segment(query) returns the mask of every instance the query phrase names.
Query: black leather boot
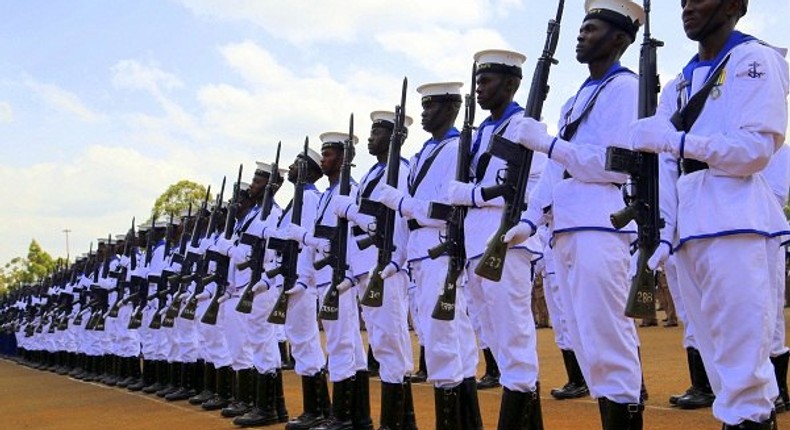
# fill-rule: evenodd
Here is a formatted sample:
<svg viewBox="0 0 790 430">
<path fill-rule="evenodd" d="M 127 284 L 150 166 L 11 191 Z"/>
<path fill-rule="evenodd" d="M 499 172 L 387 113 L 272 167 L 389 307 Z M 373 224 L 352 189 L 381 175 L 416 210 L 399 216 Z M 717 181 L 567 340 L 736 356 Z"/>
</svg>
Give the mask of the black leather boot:
<svg viewBox="0 0 790 430">
<path fill-rule="evenodd" d="M 427 368 L 425 358 L 425 347 L 420 345 L 420 353 L 418 363 L 418 370 L 416 374 L 411 375 L 411 382 L 418 383 L 425 382 L 428 376 L 427 373 Z"/>
<path fill-rule="evenodd" d="M 642 413 L 644 409 L 644 405 L 640 404 L 623 404 L 613 402 L 605 398 L 600 398 L 598 403 L 602 413 L 605 412 L 605 417 L 602 414 L 603 430 L 643 430 L 643 422 Z M 600 406 L 603 401 L 604 407 Z"/>
<path fill-rule="evenodd" d="M 480 410 L 477 392 L 477 381 L 472 377 L 463 380 L 460 386 L 460 400 L 461 428 L 464 430 L 483 430 L 483 425 Z"/>
<path fill-rule="evenodd" d="M 778 430 L 776 419 L 776 413 L 772 411 L 770 418 L 763 422 L 759 423 L 751 421 L 746 421 L 741 423 L 737 425 L 731 425 L 723 424 L 722 429 L 725 430 L 735 430 L 739 429 L 752 430 Z"/>
<path fill-rule="evenodd" d="M 776 412 L 781 413 L 787 410 L 790 410 L 790 397 L 788 394 L 787 375 L 788 371 L 788 362 L 790 358 L 790 351 L 776 357 L 771 357 L 770 359 L 773 365 L 778 388 L 779 390 L 779 395 L 774 403 Z"/>
<path fill-rule="evenodd" d="M 403 427 L 404 409 L 404 384 L 381 382 L 380 426 L 378 430 L 401 430 Z"/>
<path fill-rule="evenodd" d="M 277 414 L 278 422 L 283 423 L 287 423 L 289 420 L 289 416 L 284 397 L 284 392 L 282 370 L 277 368 L 276 373 L 276 378 L 274 383 L 275 395 L 275 399 L 274 404 Z"/>
<path fill-rule="evenodd" d="M 403 387 L 404 395 L 403 430 L 417 430 L 418 428 L 416 424 L 416 417 L 414 409 L 414 405 L 411 381 L 409 377 L 405 377 Z"/>
<path fill-rule="evenodd" d="M 486 371 L 482 378 L 477 381 L 477 389 L 486 389 L 495 388 L 500 386 L 499 378 L 500 374 L 496 360 L 492 352 L 489 348 L 484 348 L 483 351 L 484 358 L 486 365 Z"/>
<path fill-rule="evenodd" d="M 145 387 L 150 385 L 154 383 L 156 378 L 155 375 L 155 363 L 151 360 L 143 360 L 143 365 L 142 374 L 138 381 L 127 386 L 128 391 L 141 391 Z"/>
<path fill-rule="evenodd" d="M 216 370 L 212 363 L 205 362 L 203 368 L 203 372 L 201 376 L 203 387 L 197 395 L 190 398 L 189 403 L 193 405 L 199 405 L 214 397 L 214 390 L 216 387 Z"/>
<path fill-rule="evenodd" d="M 460 397 L 460 386 L 449 389 L 434 388 L 435 406 L 435 414 L 436 418 L 435 425 L 435 430 L 462 430 L 460 408 L 461 408 Z"/>
<path fill-rule="evenodd" d="M 551 396 L 558 400 L 579 398 L 584 397 L 589 395 L 589 390 L 573 350 L 562 350 L 563 360 L 568 378 L 568 382 L 561 388 L 552 389 L 550 392 Z"/>
<path fill-rule="evenodd" d="M 327 393 L 326 376 L 323 371 L 311 376 L 302 376 L 302 385 L 303 413 L 297 417 L 290 420 L 285 426 L 286 430 L 308 430 L 317 425 L 325 418 L 325 411 L 329 403 Z"/>
<path fill-rule="evenodd" d="M 524 392 L 512 391 L 504 387 L 497 430 L 543 430 L 542 415 L 540 409 L 539 394 L 537 389 L 532 392 Z"/>
<path fill-rule="evenodd" d="M 165 396 L 165 399 L 169 401 L 180 401 L 187 400 L 198 394 L 194 387 L 195 381 L 197 363 L 181 363 L 179 374 L 179 382 L 180 388 L 177 390 Z"/>
<path fill-rule="evenodd" d="M 333 383 L 332 404 L 332 410 L 331 415 L 324 420 L 318 425 L 311 430 L 350 430 L 354 429 L 353 421 L 355 409 L 356 376 L 342 380 Z"/>
<path fill-rule="evenodd" d="M 356 371 L 355 380 L 353 405 L 353 416 L 352 418 L 354 430 L 373 430 L 373 425 L 370 412 L 370 396 L 369 392 L 370 376 L 369 371 Z"/>
<path fill-rule="evenodd" d="M 225 417 L 236 417 L 241 416 L 250 411 L 252 403 L 254 399 L 255 389 L 258 374 L 254 369 L 250 368 L 238 371 L 236 377 L 236 391 L 233 396 L 234 400 L 230 405 L 222 409 L 221 415 Z"/>
<path fill-rule="evenodd" d="M 694 348 L 687 348 L 687 355 L 692 385 L 685 394 L 675 399 L 675 405 L 683 409 L 698 409 L 712 406 L 715 399 L 700 353 Z"/>
<path fill-rule="evenodd" d="M 155 378 L 154 382 L 147 386 L 142 389 L 142 392 L 149 394 L 153 394 L 165 387 L 164 380 L 166 376 L 166 363 L 161 360 L 154 360 L 154 372 Z"/>
<path fill-rule="evenodd" d="M 228 406 L 231 395 L 231 386 L 234 371 L 228 366 L 220 367 L 216 372 L 216 392 L 212 398 L 202 403 L 201 406 L 204 410 L 219 410 L 227 406 Z"/>
<path fill-rule="evenodd" d="M 166 370 L 166 374 L 165 387 L 162 389 L 156 392 L 156 395 L 163 398 L 170 394 L 175 392 L 180 389 L 180 374 L 181 362 L 166 362 L 165 366 Z"/>
<path fill-rule="evenodd" d="M 276 400 L 276 393 L 277 373 L 270 373 L 268 374 L 259 374 L 256 378 L 254 405 L 247 413 L 234 419 L 233 424 L 245 427 L 252 426 L 264 426 L 273 424 L 278 422 L 278 417 L 275 406 Z"/>
</svg>

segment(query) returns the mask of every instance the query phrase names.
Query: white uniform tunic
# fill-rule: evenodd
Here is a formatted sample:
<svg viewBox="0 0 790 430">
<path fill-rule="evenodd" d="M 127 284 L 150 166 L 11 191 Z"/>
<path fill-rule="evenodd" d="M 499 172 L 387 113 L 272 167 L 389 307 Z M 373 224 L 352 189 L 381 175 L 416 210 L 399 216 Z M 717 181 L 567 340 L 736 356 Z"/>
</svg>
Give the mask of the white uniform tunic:
<svg viewBox="0 0 790 430">
<path fill-rule="evenodd" d="M 638 80 L 633 73 L 615 64 L 600 81 L 586 81 L 577 95 L 564 104 L 561 113 L 560 131 L 587 112 L 574 136 L 568 141 L 558 139 L 549 152 L 549 160 L 534 192 L 530 194 L 528 209 L 523 218 L 534 225 L 539 225 L 545 209 L 551 207 L 555 277 L 565 314 L 569 339 L 592 395 L 597 398 L 605 397 L 611 401 L 628 404 L 640 403 L 641 369 L 637 351 L 638 339 L 633 321 L 624 316 L 628 287 L 629 243 L 635 230 L 633 223 L 618 231 L 611 226 L 609 216 L 624 206 L 620 185 L 627 179 L 626 175 L 605 170 L 605 151 L 608 146 L 627 147 L 627 125 L 636 119 Z"/>
<path fill-rule="evenodd" d="M 665 86 L 656 115 L 667 119 L 704 85 L 712 69 L 728 54 L 729 58 L 716 88 L 712 90 L 699 117 L 683 140 L 679 155 L 705 162 L 710 168 L 674 177 L 676 187 L 662 187 L 662 202 L 675 202 L 676 206 L 663 209 L 671 219 L 663 236 L 671 238 L 676 227 L 680 245 L 675 258 L 682 297 L 690 321 L 694 324 L 695 336 L 716 397 L 712 413 L 726 424 L 736 425 L 745 420 L 761 422 L 770 416 L 777 389 L 769 357 L 776 318 L 777 237 L 789 233 L 786 219 L 762 171 L 784 140 L 787 123 L 788 65 L 775 50 L 756 41 L 743 38 L 735 31 L 718 58 L 711 62 L 692 62 L 685 70 L 685 77 L 679 77 Z"/>
<path fill-rule="evenodd" d="M 395 247 L 391 261 L 401 270 L 384 280 L 382 306 L 378 307 L 362 306 L 362 313 L 365 320 L 369 343 L 380 365 L 379 374 L 382 381 L 388 383 L 401 383 L 405 377 L 409 375 L 413 368 L 413 356 L 408 328 L 408 320 L 409 302 L 407 292 L 409 283 L 408 274 L 405 269 L 408 234 L 406 220 L 396 214 L 395 229 L 393 240 Z M 380 193 L 378 186 L 386 183 L 387 170 L 385 163 L 377 163 L 361 179 L 356 198 L 358 204 L 362 197 L 375 201 Z M 360 261 L 360 267 L 374 268 L 377 263 L 377 249 L 372 246 L 355 259 Z M 408 161 L 400 160 L 397 190 L 407 193 Z M 358 289 L 360 300 L 364 296 L 370 277 L 365 273 L 359 277 Z"/>
<path fill-rule="evenodd" d="M 474 273 L 474 269 L 480 263 L 487 241 L 497 231 L 505 205 L 504 199 L 499 197 L 487 202 L 472 202 L 478 205 L 469 209 L 465 222 L 466 251 L 468 258 L 467 282 L 465 290 L 469 299 L 469 312 L 473 322 L 478 327 L 477 334 L 481 341 L 481 346 L 489 347 L 495 356 L 501 373 L 500 383 L 509 390 L 527 392 L 535 390 L 538 376 L 535 324 L 531 306 L 532 300 L 531 259 L 539 257 L 542 250 L 537 236 L 522 244 L 509 248 L 505 262 L 501 281 L 495 282 L 481 277 Z M 514 141 L 511 121 L 523 116 L 524 109 L 512 101 L 498 121 L 490 117 L 481 123 L 473 139 L 471 171 L 477 187 L 496 186 L 499 177 L 505 174 L 506 162 L 493 156 L 485 163 L 487 144 L 497 135 Z M 540 177 L 547 157 L 540 153 L 534 153 L 526 191 L 527 195 Z"/>
<path fill-rule="evenodd" d="M 457 292 L 455 317 L 450 321 L 432 319 L 431 314 L 442 291 L 448 268 L 449 257 L 443 256 L 431 261 L 427 250 L 442 243 L 440 237 L 445 231 L 445 221 L 427 218 L 428 208 L 431 201 L 448 203 L 446 185 L 455 174 L 459 131 L 452 127 L 441 140 L 429 139 L 410 161 L 410 173 L 408 179 L 409 190 L 418 207 L 413 219 L 423 227 L 409 233 L 407 256 L 413 281 L 416 285 L 415 296 L 417 309 L 415 322 L 419 325 L 425 347 L 425 358 L 429 381 L 437 388 L 450 388 L 458 386 L 464 379 L 475 376 L 478 359 L 478 352 L 474 340 L 474 333 L 467 312 L 466 301 L 463 292 Z"/>
<path fill-rule="evenodd" d="M 295 362 L 295 373 L 301 376 L 313 376 L 324 368 L 325 358 L 321 345 L 317 321 L 317 293 L 315 275 L 313 265 L 315 249 L 303 247 L 297 260 L 297 283 L 291 288 L 302 288 L 303 292 L 298 292 L 290 295 L 288 301 L 288 308 L 285 326 L 285 333 L 291 345 L 293 355 Z M 315 222 L 319 196 L 318 192 L 313 184 L 306 184 L 304 190 L 301 225 L 309 229 Z M 290 224 L 292 213 L 290 203 L 278 223 L 278 228 L 285 228 Z M 279 288 L 283 287 L 281 277 Z"/>
<path fill-rule="evenodd" d="M 333 382 L 344 380 L 354 376 L 358 370 L 367 370 L 367 357 L 361 337 L 356 287 L 354 286 L 339 295 L 338 320 L 323 320 L 323 325 L 326 335 L 326 346 L 328 357 L 329 378 Z M 339 192 L 339 184 L 335 184 L 324 191 L 319 200 L 315 225 L 337 226 L 337 218 L 332 210 L 332 197 Z M 331 281 L 333 268 L 329 265 L 315 273 L 319 297 L 319 303 L 322 304 Z M 347 248 L 347 261 L 350 271 L 347 276 L 354 277 L 356 271 L 363 272 L 357 265 L 355 256 L 359 254 L 357 243 L 353 238 L 349 225 Z M 315 253 L 316 261 L 326 258 L 329 254 L 326 248 Z M 355 195 L 356 185 L 352 184 L 349 195 Z"/>
</svg>

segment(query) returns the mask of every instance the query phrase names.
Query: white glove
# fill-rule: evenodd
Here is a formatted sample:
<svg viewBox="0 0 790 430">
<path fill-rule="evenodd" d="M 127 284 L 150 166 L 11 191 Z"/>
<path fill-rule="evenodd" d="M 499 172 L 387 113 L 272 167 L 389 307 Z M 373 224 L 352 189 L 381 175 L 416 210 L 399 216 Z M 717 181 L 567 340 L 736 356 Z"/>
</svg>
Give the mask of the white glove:
<svg viewBox="0 0 790 430">
<path fill-rule="evenodd" d="M 654 271 L 666 261 L 671 252 L 670 247 L 666 242 L 660 242 L 657 248 L 649 259 L 647 265 L 650 270 Z"/>
<path fill-rule="evenodd" d="M 268 282 L 262 279 L 252 286 L 252 292 L 257 294 L 259 292 L 263 290 L 267 290 L 268 291 L 271 286 Z"/>
<path fill-rule="evenodd" d="M 353 286 L 354 284 L 351 278 L 347 277 L 346 277 L 337 285 L 337 289 L 339 293 L 343 293 L 344 292 Z"/>
<path fill-rule="evenodd" d="M 216 241 L 214 249 L 219 253 L 223 255 L 228 256 L 231 248 L 235 246 L 232 240 L 227 239 L 226 240 L 224 236 L 220 236 Z"/>
<path fill-rule="evenodd" d="M 546 266 L 545 262 L 545 258 L 538 258 L 534 263 L 534 272 L 535 276 L 541 276 L 545 275 Z"/>
<path fill-rule="evenodd" d="M 545 153 L 549 152 L 551 145 L 555 138 L 548 134 L 546 124 L 529 117 L 525 117 L 516 121 L 515 128 L 515 132 L 516 140 L 523 146 L 534 151 Z M 513 127 L 512 120 L 509 127 Z"/>
<path fill-rule="evenodd" d="M 307 290 L 307 286 L 303 283 L 297 281 L 290 290 L 285 291 L 285 295 L 286 294 L 290 296 L 295 296 L 299 295 L 303 293 Z"/>
<path fill-rule="evenodd" d="M 382 280 L 386 279 L 397 273 L 398 269 L 396 263 L 390 262 L 384 267 L 385 268 L 378 273 L 382 279 Z M 371 277 L 376 273 L 377 265 L 369 271 L 369 277 Z"/>
<path fill-rule="evenodd" d="M 514 246 L 524 242 L 535 232 L 531 224 L 526 222 L 519 222 L 518 224 L 507 231 L 502 240 L 512 246 Z"/>
<path fill-rule="evenodd" d="M 195 295 L 195 298 L 198 300 L 196 301 L 202 302 L 206 300 L 210 299 L 211 295 L 208 291 L 204 291 L 200 293 Z"/>
<path fill-rule="evenodd" d="M 122 255 L 119 261 L 119 265 L 123 267 L 129 267 L 131 263 L 131 258 L 125 255 Z"/>
<path fill-rule="evenodd" d="M 352 209 L 351 206 L 356 206 L 356 203 L 353 197 L 342 195 L 336 195 L 332 197 L 332 212 L 339 218 L 346 218 L 348 212 Z"/>
<path fill-rule="evenodd" d="M 226 291 L 224 294 L 217 299 L 217 303 L 220 304 L 224 303 L 226 301 L 231 298 L 231 294 Z"/>
<path fill-rule="evenodd" d="M 453 205 L 466 206 L 476 206 L 483 202 L 482 193 L 481 189 L 476 187 L 471 183 L 465 183 L 453 180 L 449 183 L 447 192 L 448 202 Z"/>
<path fill-rule="evenodd" d="M 389 208 L 393 210 L 398 210 L 402 200 L 405 198 L 402 192 L 395 188 L 386 184 L 381 184 L 378 186 L 379 192 L 379 201 L 383 204 Z"/>
<path fill-rule="evenodd" d="M 680 144 L 683 133 L 678 131 L 672 126 L 670 122 L 663 118 L 658 118 L 654 116 L 636 121 L 631 124 L 629 131 L 629 144 L 634 151 L 657 153 L 669 152 L 676 156 L 680 156 Z"/>
</svg>

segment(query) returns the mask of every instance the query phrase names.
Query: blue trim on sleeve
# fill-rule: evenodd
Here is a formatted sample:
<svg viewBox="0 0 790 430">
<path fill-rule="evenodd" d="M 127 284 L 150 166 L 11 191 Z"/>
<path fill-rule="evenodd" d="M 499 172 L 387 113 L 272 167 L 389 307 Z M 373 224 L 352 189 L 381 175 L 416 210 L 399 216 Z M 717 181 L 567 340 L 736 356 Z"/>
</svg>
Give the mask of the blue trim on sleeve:
<svg viewBox="0 0 790 430">
<path fill-rule="evenodd" d="M 404 216 L 401 209 L 402 209 L 402 205 L 405 198 L 406 197 L 402 197 L 399 202 L 398 204 L 398 208 L 397 210 L 401 217 L 403 217 Z"/>
<path fill-rule="evenodd" d="M 547 157 L 550 159 L 553 152 L 553 150 L 558 139 L 558 137 L 554 137 L 554 138 L 551 143 L 549 149 L 547 153 Z"/>
<path fill-rule="evenodd" d="M 670 255 L 674 253 L 673 247 L 671 243 L 665 240 L 660 240 L 659 244 L 661 244 L 662 243 L 667 245 L 670 251 Z"/>
<path fill-rule="evenodd" d="M 684 159 L 685 145 L 686 138 L 686 134 L 684 131 L 681 135 L 681 137 L 679 149 L 679 157 L 680 159 Z"/>
</svg>

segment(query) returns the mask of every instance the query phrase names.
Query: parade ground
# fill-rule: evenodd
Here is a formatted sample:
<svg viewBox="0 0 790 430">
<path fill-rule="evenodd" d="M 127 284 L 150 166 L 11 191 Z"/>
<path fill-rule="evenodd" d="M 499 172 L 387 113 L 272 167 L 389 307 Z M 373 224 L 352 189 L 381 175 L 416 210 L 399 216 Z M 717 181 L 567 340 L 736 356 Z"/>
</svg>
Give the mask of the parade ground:
<svg viewBox="0 0 790 430">
<path fill-rule="evenodd" d="M 34 430 L 154 429 L 159 430 L 211 430 L 237 428 L 227 419 L 221 418 L 218 412 L 206 412 L 185 402 L 169 403 L 157 397 L 109 387 L 96 383 L 87 383 L 51 373 L 31 369 L 6 360 L 0 360 L 0 403 L 4 412 L 0 425 L 1 430 L 29 429 Z M 695 429 L 710 430 L 720 429 L 722 425 L 712 418 L 710 409 L 687 411 L 670 407 L 667 400 L 670 395 L 684 391 L 689 385 L 686 356 L 681 344 L 682 327 L 666 328 L 660 326 L 640 329 L 645 378 L 649 394 L 644 416 L 646 429 L 661 430 Z M 597 403 L 589 397 L 583 399 L 558 401 L 549 396 L 549 388 L 563 385 L 566 380 L 561 355 L 554 343 L 551 329 L 538 330 L 542 406 L 545 428 L 553 430 L 601 429 Z M 433 390 L 429 384 L 414 384 L 415 407 L 420 430 L 433 429 Z M 495 429 L 502 388 L 479 392 L 482 413 L 486 429 Z M 293 415 L 301 413 L 301 392 L 299 378 L 291 371 L 285 371 L 285 395 L 289 412 Z M 371 411 L 377 425 L 379 412 L 379 379 L 371 378 Z M 790 412 L 778 416 L 779 428 L 790 428 Z M 283 428 L 282 423 L 264 428 Z M 483 373 L 482 358 L 478 377 Z"/>
</svg>

